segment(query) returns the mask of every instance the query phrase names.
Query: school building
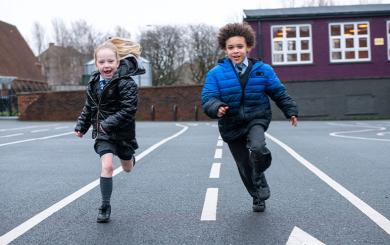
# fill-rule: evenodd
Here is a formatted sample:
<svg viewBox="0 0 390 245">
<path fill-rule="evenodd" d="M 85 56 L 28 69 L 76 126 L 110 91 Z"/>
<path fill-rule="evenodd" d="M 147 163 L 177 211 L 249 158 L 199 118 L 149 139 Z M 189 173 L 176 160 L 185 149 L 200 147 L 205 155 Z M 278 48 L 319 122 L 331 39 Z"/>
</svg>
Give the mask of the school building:
<svg viewBox="0 0 390 245">
<path fill-rule="evenodd" d="M 290 94 L 298 101 L 301 117 L 346 119 L 351 118 L 386 118 L 390 117 L 390 4 L 375 4 L 369 5 L 332 6 L 274 9 L 244 10 L 245 17 L 244 21 L 248 22 L 256 32 L 256 45 L 251 52 L 251 56 L 260 58 L 273 66 L 280 79 L 284 82 Z M 276 117 L 280 117 L 280 113 L 275 109 Z"/>
</svg>

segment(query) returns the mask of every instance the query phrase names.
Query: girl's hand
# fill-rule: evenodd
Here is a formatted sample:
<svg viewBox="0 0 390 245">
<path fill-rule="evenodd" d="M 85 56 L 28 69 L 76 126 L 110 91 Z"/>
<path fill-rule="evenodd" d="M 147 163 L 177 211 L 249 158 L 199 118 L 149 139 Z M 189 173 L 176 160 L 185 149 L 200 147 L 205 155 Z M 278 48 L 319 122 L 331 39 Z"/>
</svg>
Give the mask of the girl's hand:
<svg viewBox="0 0 390 245">
<path fill-rule="evenodd" d="M 229 108 L 228 106 L 221 106 L 218 108 L 217 117 L 218 117 L 220 118 L 224 116 Z"/>
<path fill-rule="evenodd" d="M 82 138 L 83 136 L 83 134 L 79 131 L 75 131 L 75 135 L 78 137 Z"/>
<path fill-rule="evenodd" d="M 292 118 L 291 116 L 289 120 L 292 125 L 292 126 L 296 127 L 298 123 L 298 118 L 296 116 L 292 116 Z"/>
</svg>

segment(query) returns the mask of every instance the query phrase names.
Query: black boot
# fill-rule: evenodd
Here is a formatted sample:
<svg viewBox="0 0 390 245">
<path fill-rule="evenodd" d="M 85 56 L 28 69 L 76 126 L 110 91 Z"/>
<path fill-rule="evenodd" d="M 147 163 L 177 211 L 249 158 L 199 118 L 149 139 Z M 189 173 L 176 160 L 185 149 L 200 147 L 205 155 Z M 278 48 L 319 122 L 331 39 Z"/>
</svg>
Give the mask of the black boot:
<svg viewBox="0 0 390 245">
<path fill-rule="evenodd" d="M 265 202 L 265 200 L 261 200 L 258 198 L 253 198 L 253 207 L 252 205 L 253 212 L 264 212 L 266 207 Z"/>
<path fill-rule="evenodd" d="M 99 212 L 97 218 L 97 223 L 106 223 L 110 221 L 111 207 L 109 204 L 107 205 L 103 205 L 99 208 Z"/>
</svg>

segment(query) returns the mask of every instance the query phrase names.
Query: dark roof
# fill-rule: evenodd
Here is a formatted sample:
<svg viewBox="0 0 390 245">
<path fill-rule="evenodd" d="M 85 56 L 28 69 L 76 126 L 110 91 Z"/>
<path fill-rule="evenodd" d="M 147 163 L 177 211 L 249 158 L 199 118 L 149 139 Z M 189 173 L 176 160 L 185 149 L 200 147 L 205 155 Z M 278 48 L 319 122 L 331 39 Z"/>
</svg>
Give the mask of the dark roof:
<svg viewBox="0 0 390 245">
<path fill-rule="evenodd" d="M 38 60 L 34 55 L 32 51 L 16 27 L 7 23 L 0 21 L 0 76 L 14 76 L 23 79 L 42 81 L 44 80 Z"/>
<path fill-rule="evenodd" d="M 370 4 L 366 5 L 354 5 L 332 6 L 310 7 L 291 8 L 271 9 L 264 9 L 244 10 L 245 20 L 256 19 L 299 19 L 310 18 L 339 17 L 346 17 L 369 16 L 375 16 L 390 15 L 390 4 Z"/>
</svg>

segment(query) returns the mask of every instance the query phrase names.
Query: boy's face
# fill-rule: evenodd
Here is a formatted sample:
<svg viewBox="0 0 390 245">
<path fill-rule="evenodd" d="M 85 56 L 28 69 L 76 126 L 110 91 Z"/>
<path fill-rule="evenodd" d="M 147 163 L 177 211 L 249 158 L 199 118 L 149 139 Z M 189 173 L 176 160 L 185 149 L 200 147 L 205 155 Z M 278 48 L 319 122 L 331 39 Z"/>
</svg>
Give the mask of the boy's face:
<svg viewBox="0 0 390 245">
<path fill-rule="evenodd" d="M 226 40 L 226 46 L 224 50 L 225 53 L 228 57 L 234 64 L 238 64 L 242 62 L 245 58 L 248 52 L 250 51 L 251 47 L 247 46 L 247 44 L 245 38 L 241 36 L 233 36 Z"/>
<path fill-rule="evenodd" d="M 107 48 L 103 48 L 96 53 L 96 65 L 101 75 L 104 79 L 111 79 L 115 72 L 116 72 L 119 65 L 119 61 L 117 60 L 115 52 L 112 50 Z"/>
</svg>

